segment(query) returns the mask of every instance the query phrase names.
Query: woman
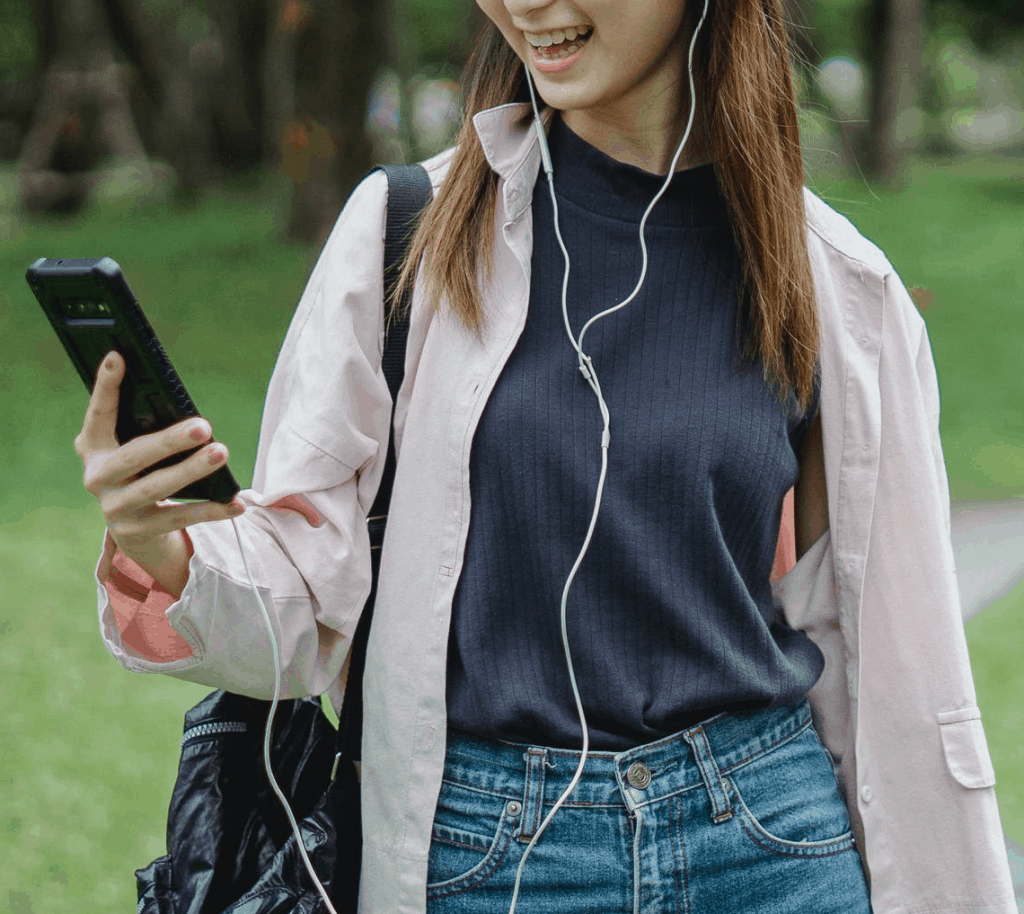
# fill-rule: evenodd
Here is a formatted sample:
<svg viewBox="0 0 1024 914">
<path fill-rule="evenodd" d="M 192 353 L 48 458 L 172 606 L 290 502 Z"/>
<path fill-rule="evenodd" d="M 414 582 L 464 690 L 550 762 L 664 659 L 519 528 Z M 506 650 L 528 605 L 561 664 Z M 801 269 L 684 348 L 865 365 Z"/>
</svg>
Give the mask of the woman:
<svg viewBox="0 0 1024 914">
<path fill-rule="evenodd" d="M 470 70 L 466 120 L 455 148 L 426 163 L 436 194 L 415 238 L 403 279 L 414 284 L 406 378 L 394 417 L 399 459 L 365 675 L 363 910 L 370 911 L 755 911 L 790 912 L 1015 911 L 984 738 L 964 642 L 950 548 L 948 492 L 938 435 L 937 383 L 924 325 L 884 255 L 803 187 L 794 95 L 779 0 L 713 0 L 702 8 L 682 0 L 479 0 L 491 21 Z M 101 625 L 108 648 L 125 665 L 259 696 L 271 693 L 274 667 L 228 518 L 234 515 L 276 622 L 287 695 L 340 694 L 343 664 L 370 581 L 365 515 L 376 491 L 391 402 L 381 373 L 383 177 L 372 175 L 353 193 L 315 269 L 280 354 L 268 394 L 253 485 L 233 506 L 160 504 L 161 499 L 226 460 L 224 446 L 213 443 L 175 468 L 138 475 L 155 461 L 212 436 L 203 419 L 118 446 L 112 429 L 122 362 L 102 371 L 77 445 L 109 529 L 98 571 Z M 796 567 L 769 585 L 784 494 L 795 483 Z"/>
</svg>

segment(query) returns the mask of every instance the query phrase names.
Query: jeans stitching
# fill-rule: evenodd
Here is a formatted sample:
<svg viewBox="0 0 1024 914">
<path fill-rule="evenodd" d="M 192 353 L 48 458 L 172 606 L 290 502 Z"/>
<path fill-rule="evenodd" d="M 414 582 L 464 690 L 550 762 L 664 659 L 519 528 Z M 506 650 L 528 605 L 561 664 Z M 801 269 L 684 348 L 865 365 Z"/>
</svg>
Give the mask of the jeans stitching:
<svg viewBox="0 0 1024 914">
<path fill-rule="evenodd" d="M 684 804 L 678 794 L 669 799 L 667 806 L 669 819 L 673 858 L 676 863 L 673 874 L 676 887 L 676 909 L 679 914 L 686 914 L 690 909 L 688 875 L 688 864 L 684 834 L 682 824 L 685 818 Z"/>
<path fill-rule="evenodd" d="M 801 736 L 812 726 L 809 721 L 806 725 L 802 726 L 796 731 L 786 736 L 774 743 L 755 753 L 743 756 L 734 763 L 726 767 L 719 768 L 723 778 L 736 772 L 741 768 L 764 759 L 772 753 Z"/>
<path fill-rule="evenodd" d="M 469 870 L 462 874 L 447 880 L 427 885 L 427 897 L 437 899 L 459 894 L 476 887 L 491 877 L 501 865 L 513 844 L 514 832 L 511 818 L 503 811 L 497 834 L 481 861 Z"/>
<path fill-rule="evenodd" d="M 759 847 L 777 855 L 789 857 L 806 857 L 815 858 L 833 856 L 855 847 L 852 832 L 848 830 L 837 837 L 813 842 L 791 842 L 773 835 L 764 828 L 747 806 L 735 784 L 731 780 L 725 779 L 729 792 L 735 797 L 741 814 L 738 818 L 743 829 L 751 840 Z"/>
</svg>

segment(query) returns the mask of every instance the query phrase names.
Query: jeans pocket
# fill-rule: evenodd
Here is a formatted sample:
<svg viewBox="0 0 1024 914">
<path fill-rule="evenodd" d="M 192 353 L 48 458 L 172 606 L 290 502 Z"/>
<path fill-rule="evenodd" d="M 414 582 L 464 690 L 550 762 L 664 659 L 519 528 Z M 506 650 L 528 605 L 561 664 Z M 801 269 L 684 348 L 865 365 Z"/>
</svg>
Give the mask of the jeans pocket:
<svg viewBox="0 0 1024 914">
<path fill-rule="evenodd" d="M 429 852 L 427 898 L 440 898 L 479 886 L 495 873 L 508 854 L 520 825 L 522 804 L 496 795 L 479 792 L 468 787 L 445 780 L 442 785 L 435 815 Z"/>
<path fill-rule="evenodd" d="M 777 854 L 804 857 L 829 856 L 854 848 L 855 844 L 847 810 L 839 789 L 831 760 L 814 731 L 809 726 L 801 734 L 769 753 L 731 772 L 725 781 L 737 820 L 748 838 L 762 849 Z"/>
</svg>

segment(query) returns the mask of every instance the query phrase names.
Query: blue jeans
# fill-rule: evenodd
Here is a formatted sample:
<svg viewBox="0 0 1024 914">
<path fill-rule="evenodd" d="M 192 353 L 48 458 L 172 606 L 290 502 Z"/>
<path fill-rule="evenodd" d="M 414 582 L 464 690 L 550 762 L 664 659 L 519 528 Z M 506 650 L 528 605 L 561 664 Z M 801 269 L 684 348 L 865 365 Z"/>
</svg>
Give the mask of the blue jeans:
<svg viewBox="0 0 1024 914">
<path fill-rule="evenodd" d="M 679 734 L 622 753 L 591 752 L 579 784 L 545 830 L 524 866 L 516 914 L 544 912 L 623 914 L 871 914 L 869 891 L 831 760 L 813 728 L 809 705 L 803 700 L 793 706 L 765 711 L 721 714 Z M 429 914 L 503 914 L 509 910 L 517 867 L 539 824 L 572 779 L 579 759 L 579 752 L 489 741 L 451 733 L 430 850 L 427 895 Z"/>
</svg>

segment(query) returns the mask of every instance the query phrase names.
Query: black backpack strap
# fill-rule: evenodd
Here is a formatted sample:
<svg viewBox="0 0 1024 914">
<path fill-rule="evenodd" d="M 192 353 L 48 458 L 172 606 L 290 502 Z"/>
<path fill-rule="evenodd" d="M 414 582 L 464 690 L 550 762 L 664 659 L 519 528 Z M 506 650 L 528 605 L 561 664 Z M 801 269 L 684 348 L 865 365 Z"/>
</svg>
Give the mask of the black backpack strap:
<svg viewBox="0 0 1024 914">
<path fill-rule="evenodd" d="M 386 332 L 382 366 L 394 404 L 403 381 L 409 322 L 410 297 L 408 288 L 400 301 L 395 318 L 389 321 L 387 308 L 398 280 L 402 262 L 422 211 L 431 198 L 432 192 L 429 176 L 421 164 L 405 165 L 382 165 L 378 168 L 386 173 L 389 184 L 387 218 L 384 247 L 384 292 Z M 387 458 L 379 490 L 369 516 L 373 518 L 386 518 L 394 480 L 395 460 L 393 439 L 390 435 Z M 380 546 L 383 539 L 384 523 L 373 520 L 370 527 L 372 545 Z"/>
<path fill-rule="evenodd" d="M 392 433 L 389 437 L 388 450 L 379 489 L 368 519 L 371 548 L 372 582 L 371 590 L 355 633 L 344 701 L 339 721 L 337 752 L 350 759 L 360 759 L 362 728 L 362 683 L 369 630 L 376 593 L 382 544 L 395 473 L 396 459 Z M 429 176 L 421 164 L 377 166 L 387 175 L 389 185 L 384 252 L 384 290 L 385 314 L 398 278 L 401 264 L 422 210 L 430 200 L 432 192 Z M 407 289 L 393 320 L 387 321 L 382 364 L 394 405 L 403 380 L 408 332 L 410 296 Z"/>
</svg>

